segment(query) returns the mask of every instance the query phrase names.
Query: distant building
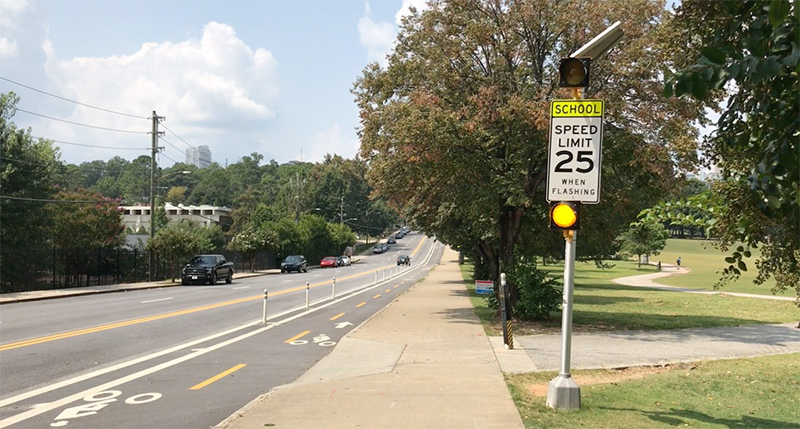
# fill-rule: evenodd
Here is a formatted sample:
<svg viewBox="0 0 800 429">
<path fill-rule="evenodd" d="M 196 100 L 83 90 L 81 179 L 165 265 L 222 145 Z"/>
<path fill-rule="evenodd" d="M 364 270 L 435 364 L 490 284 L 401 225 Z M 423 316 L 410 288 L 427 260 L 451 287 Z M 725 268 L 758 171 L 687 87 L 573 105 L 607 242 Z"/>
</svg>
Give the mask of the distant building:
<svg viewBox="0 0 800 429">
<path fill-rule="evenodd" d="M 212 161 L 212 156 L 209 147 L 205 145 L 202 145 L 197 148 L 189 148 L 186 152 L 186 164 L 191 164 L 196 166 L 200 168 L 204 168 L 209 166 Z"/>
<path fill-rule="evenodd" d="M 717 166 L 713 166 L 710 170 L 702 170 L 695 172 L 686 173 L 686 179 L 697 179 L 704 182 L 708 182 L 717 180 L 721 179 L 721 175 L 720 170 Z"/>
<path fill-rule="evenodd" d="M 218 224 L 224 231 L 228 230 L 232 223 L 232 209 L 224 207 L 204 205 L 198 206 L 185 206 L 181 204 L 175 206 L 167 202 L 164 207 L 167 219 L 171 222 L 179 222 L 184 220 L 188 220 L 208 226 L 214 223 Z M 150 206 L 120 206 L 122 213 L 122 221 L 124 226 L 134 232 L 149 231 L 150 225 Z"/>
</svg>

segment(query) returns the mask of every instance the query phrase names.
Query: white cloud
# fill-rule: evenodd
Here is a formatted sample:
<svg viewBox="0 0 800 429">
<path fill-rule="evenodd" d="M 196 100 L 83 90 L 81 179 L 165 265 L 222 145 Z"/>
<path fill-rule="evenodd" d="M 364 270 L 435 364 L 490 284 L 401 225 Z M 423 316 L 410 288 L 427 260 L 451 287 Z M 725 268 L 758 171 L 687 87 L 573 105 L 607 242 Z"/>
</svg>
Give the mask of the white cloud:
<svg viewBox="0 0 800 429">
<path fill-rule="evenodd" d="M 214 154 L 237 153 L 236 144 L 244 146 L 261 139 L 260 135 L 275 117 L 278 91 L 277 76 L 277 62 L 270 52 L 260 48 L 253 50 L 238 38 L 233 28 L 225 24 L 212 22 L 204 26 L 201 38 L 178 42 L 151 42 L 143 44 L 137 52 L 106 57 L 80 57 L 60 61 L 51 43 L 45 41 L 43 48 L 47 58 L 45 69 L 48 79 L 62 96 L 86 104 L 146 117 L 154 110 L 168 118 L 164 124 L 194 146 L 208 145 Z M 149 121 L 111 114 L 77 105 L 66 119 L 108 128 L 150 131 Z M 67 141 L 71 138 L 99 138 L 73 126 L 65 127 L 51 122 L 43 122 L 44 129 L 37 127 L 48 137 Z M 176 138 L 166 135 L 167 139 L 183 150 L 188 148 Z M 180 162 L 185 159 L 173 149 L 171 157 Z M 137 146 L 142 146 L 147 137 L 135 136 Z M 129 141 L 133 138 L 118 137 L 115 142 Z M 70 149 L 62 146 L 62 152 Z"/>
<path fill-rule="evenodd" d="M 426 0 L 403 0 L 400 10 L 396 13 L 395 18 L 395 23 L 398 27 L 401 25 L 403 17 L 410 15 L 410 7 L 412 6 L 420 13 L 428 8 Z"/>
<path fill-rule="evenodd" d="M 427 8 L 426 0 L 403 0 L 401 8 L 395 13 L 395 23 L 385 22 L 375 22 L 371 16 L 371 8 L 368 2 L 365 3 L 365 12 L 358 22 L 358 28 L 361 44 L 367 48 L 368 61 L 373 62 L 378 62 L 383 68 L 388 64 L 387 56 L 394 47 L 397 31 L 404 17 L 410 14 L 410 7 L 414 6 L 419 13 Z"/>
<path fill-rule="evenodd" d="M 395 35 L 395 28 L 392 24 L 384 22 L 376 22 L 370 17 L 371 12 L 369 3 L 365 3 L 365 15 L 360 18 L 358 22 L 358 30 L 361 44 L 367 48 L 367 53 L 368 61 L 373 62 L 377 62 L 382 66 L 386 66 L 387 62 L 386 56 L 393 46 Z"/>
<path fill-rule="evenodd" d="M 338 121 L 329 128 L 315 136 L 312 140 L 312 147 L 311 152 L 303 155 L 303 160 L 309 162 L 321 162 L 324 158 L 326 154 L 337 154 L 350 159 L 354 158 L 359 149 L 359 143 L 354 130 L 349 134 L 343 131 Z"/>
<path fill-rule="evenodd" d="M 0 58 L 5 58 L 14 57 L 18 54 L 19 50 L 15 34 L 19 29 L 19 24 L 21 17 L 31 6 L 29 0 L 0 0 Z"/>
</svg>

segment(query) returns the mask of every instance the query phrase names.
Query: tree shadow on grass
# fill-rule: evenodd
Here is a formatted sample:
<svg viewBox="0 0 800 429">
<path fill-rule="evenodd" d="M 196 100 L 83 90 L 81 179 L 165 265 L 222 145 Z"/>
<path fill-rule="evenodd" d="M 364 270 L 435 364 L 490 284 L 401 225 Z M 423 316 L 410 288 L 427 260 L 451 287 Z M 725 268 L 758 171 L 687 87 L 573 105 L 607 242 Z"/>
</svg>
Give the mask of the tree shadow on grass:
<svg viewBox="0 0 800 429">
<path fill-rule="evenodd" d="M 757 417 L 749 415 L 742 415 L 739 419 L 723 418 L 719 418 L 703 413 L 696 411 L 677 409 L 671 409 L 667 411 L 657 411 L 653 412 L 627 408 L 597 407 L 600 409 L 615 411 L 624 411 L 641 413 L 653 421 L 670 426 L 694 426 L 694 423 L 702 422 L 728 428 L 753 428 L 766 429 L 770 428 L 783 429 L 800 429 L 800 424 L 793 422 L 789 422 L 772 419 Z"/>
</svg>

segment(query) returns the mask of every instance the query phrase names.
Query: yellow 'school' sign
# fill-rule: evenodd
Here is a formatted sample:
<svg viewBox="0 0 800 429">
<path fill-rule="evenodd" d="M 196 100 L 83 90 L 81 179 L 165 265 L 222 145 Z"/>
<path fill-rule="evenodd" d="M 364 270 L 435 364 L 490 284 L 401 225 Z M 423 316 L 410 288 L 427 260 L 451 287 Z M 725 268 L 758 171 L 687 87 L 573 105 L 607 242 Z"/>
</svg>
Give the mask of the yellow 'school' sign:
<svg viewBox="0 0 800 429">
<path fill-rule="evenodd" d="M 551 117 L 602 117 L 604 105 L 603 100 L 553 100 L 551 104 Z"/>
</svg>

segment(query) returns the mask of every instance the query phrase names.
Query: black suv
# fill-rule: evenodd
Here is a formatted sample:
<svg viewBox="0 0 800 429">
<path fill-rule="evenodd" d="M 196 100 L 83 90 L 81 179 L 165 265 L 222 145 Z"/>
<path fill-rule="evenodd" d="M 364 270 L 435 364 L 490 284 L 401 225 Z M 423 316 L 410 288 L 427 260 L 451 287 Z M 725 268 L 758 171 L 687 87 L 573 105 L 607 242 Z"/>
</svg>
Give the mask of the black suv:
<svg viewBox="0 0 800 429">
<path fill-rule="evenodd" d="M 281 264 L 281 273 L 291 272 L 292 271 L 303 272 L 307 272 L 307 262 L 304 256 L 300 255 L 289 255 Z"/>
</svg>

